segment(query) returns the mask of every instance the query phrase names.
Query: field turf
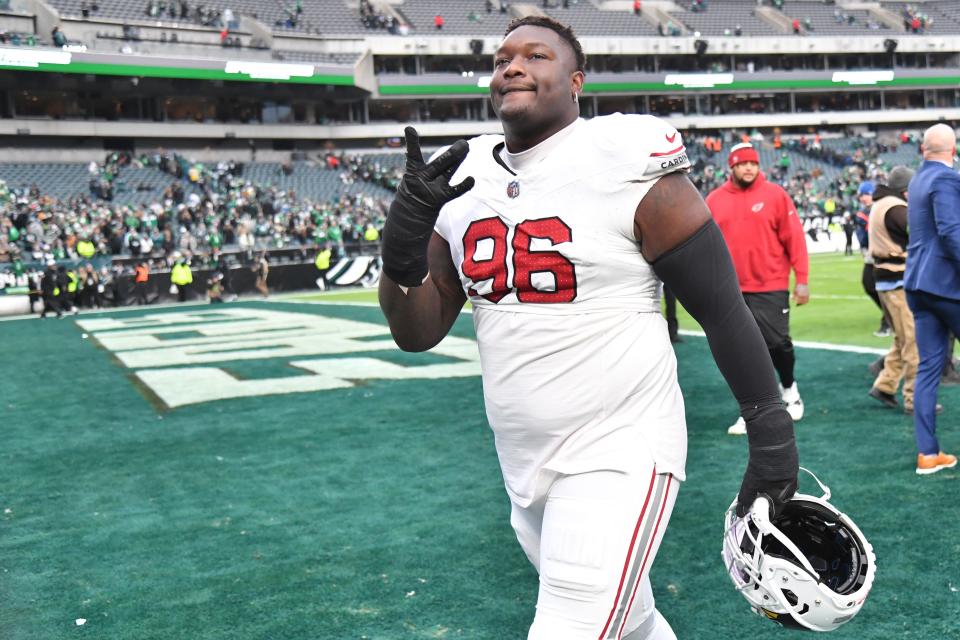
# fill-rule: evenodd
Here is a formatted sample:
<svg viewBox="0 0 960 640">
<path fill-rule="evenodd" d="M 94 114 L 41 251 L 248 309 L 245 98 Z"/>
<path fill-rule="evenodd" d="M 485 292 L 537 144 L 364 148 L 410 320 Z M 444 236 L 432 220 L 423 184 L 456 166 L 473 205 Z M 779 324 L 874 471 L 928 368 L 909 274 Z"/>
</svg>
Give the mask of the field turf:
<svg viewBox="0 0 960 640">
<path fill-rule="evenodd" d="M 305 301 L 244 302 L 85 314 L 75 318 L 0 322 L 5 357 L 0 362 L 4 390 L 0 468 L 0 638 L 12 640 L 107 639 L 308 639 L 523 638 L 533 614 L 537 580 L 509 530 L 507 505 L 476 376 L 417 377 L 416 370 L 457 362 L 449 354 L 397 354 L 376 307 L 341 304 L 357 294 L 336 294 Z M 833 489 L 833 503 L 854 518 L 876 548 L 879 574 L 861 615 L 832 635 L 849 639 L 956 638 L 960 605 L 960 523 L 955 516 L 960 469 L 921 478 L 914 475 L 913 421 L 868 399 L 870 354 L 800 348 L 797 370 L 808 413 L 797 429 L 802 461 Z M 676 347 L 691 436 L 687 478 L 652 574 L 658 606 L 680 638 L 777 638 L 796 635 L 752 614 L 728 580 L 720 556 L 723 512 L 736 494 L 746 455 L 744 439 L 725 435 L 737 411 L 701 337 L 689 336 Z M 866 299 L 858 301 L 859 261 L 814 258 L 813 302 L 794 316 L 796 339 L 883 347 L 889 341 L 871 337 L 880 316 Z M 260 391 L 170 408 L 145 380 L 144 369 L 170 372 L 216 368 Z M 305 329 L 268 328 L 297 348 L 273 351 L 267 343 L 204 343 L 205 327 L 241 322 L 245 313 L 292 323 L 303 317 Z M 304 366 L 313 366 L 318 380 L 367 357 L 413 375 L 348 379 L 341 388 L 257 395 L 271 385 L 294 385 L 309 375 Z M 960 389 L 942 387 L 939 435 L 947 450 L 960 450 Z M 153 345 L 125 346 L 114 337 L 189 318 L 193 321 L 156 335 Z M 472 337 L 472 319 L 464 313 L 453 331 L 461 340 Z M 145 357 L 168 354 L 148 367 L 128 366 L 136 349 Z M 357 352 L 343 352 L 343 329 L 356 330 Z M 182 344 L 207 345 L 176 360 Z"/>
</svg>

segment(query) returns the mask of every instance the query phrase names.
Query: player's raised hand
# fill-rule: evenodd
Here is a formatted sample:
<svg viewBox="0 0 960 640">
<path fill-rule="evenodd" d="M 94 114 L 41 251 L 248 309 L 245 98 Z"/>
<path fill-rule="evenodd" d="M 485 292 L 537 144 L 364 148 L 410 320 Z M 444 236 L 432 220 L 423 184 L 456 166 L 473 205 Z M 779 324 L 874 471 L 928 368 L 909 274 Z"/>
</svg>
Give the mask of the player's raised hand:
<svg viewBox="0 0 960 640">
<path fill-rule="evenodd" d="M 469 191 L 474 185 L 474 178 L 468 177 L 458 184 L 451 186 L 449 181 L 468 153 L 470 145 L 464 140 L 460 140 L 429 163 L 424 162 L 417 131 L 412 127 L 405 127 L 406 157 L 405 172 L 389 210 L 383 231 L 381 249 L 384 273 L 396 283 L 406 287 L 413 287 L 422 284 L 428 272 L 427 249 L 436 220 L 443 205 Z"/>
<path fill-rule="evenodd" d="M 466 157 L 470 147 L 465 140 L 459 140 L 431 162 L 425 163 L 422 154 L 417 131 L 412 127 L 405 127 L 406 153 L 405 173 L 398 189 L 398 199 L 412 199 L 425 214 L 433 214 L 433 220 L 443 205 L 470 190 L 474 184 L 473 177 L 466 177 L 459 185 L 451 186 L 449 180 Z"/>
</svg>

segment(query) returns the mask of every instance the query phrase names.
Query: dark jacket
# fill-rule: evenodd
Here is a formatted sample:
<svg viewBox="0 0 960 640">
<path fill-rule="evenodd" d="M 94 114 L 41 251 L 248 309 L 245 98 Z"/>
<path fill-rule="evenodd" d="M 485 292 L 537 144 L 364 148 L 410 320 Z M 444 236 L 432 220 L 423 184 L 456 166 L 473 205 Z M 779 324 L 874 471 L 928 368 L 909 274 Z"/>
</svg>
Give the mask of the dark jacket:
<svg viewBox="0 0 960 640">
<path fill-rule="evenodd" d="M 960 176 L 951 168 L 940 162 L 924 161 L 909 185 L 908 217 L 910 233 L 905 278 L 905 289 L 909 291 L 921 291 L 948 298 L 960 300 Z"/>
<path fill-rule="evenodd" d="M 54 298 L 54 290 L 59 286 L 58 279 L 59 281 L 57 270 L 48 268 L 44 273 L 41 283 L 41 291 L 44 298 Z"/>
</svg>

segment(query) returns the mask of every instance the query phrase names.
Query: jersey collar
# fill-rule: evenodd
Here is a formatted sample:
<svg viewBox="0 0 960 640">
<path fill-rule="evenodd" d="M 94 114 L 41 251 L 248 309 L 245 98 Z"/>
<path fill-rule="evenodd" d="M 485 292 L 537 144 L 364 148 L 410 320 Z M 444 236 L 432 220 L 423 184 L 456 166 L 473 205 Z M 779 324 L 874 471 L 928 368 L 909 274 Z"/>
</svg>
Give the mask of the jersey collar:
<svg viewBox="0 0 960 640">
<path fill-rule="evenodd" d="M 580 117 L 536 146 L 518 153 L 510 153 L 505 146 L 497 148 L 502 150 L 499 155 L 507 169 L 516 174 L 531 169 L 545 159 L 571 136 L 583 121 Z"/>
</svg>

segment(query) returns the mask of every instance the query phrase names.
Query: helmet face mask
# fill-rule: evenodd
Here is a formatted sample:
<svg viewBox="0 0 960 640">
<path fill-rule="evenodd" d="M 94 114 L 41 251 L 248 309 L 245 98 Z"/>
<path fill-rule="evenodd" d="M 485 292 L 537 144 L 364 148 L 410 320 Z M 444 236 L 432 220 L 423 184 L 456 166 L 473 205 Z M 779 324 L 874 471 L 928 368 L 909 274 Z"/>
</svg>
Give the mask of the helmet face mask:
<svg viewBox="0 0 960 640">
<path fill-rule="evenodd" d="M 817 631 L 830 631 L 850 620 L 859 612 L 872 586 L 875 573 L 876 560 L 872 547 L 851 519 L 828 503 L 829 490 L 821 484 L 825 493 L 821 498 L 797 493 L 772 522 L 769 518 L 768 502 L 761 498 L 744 518 L 736 517 L 736 499 L 727 511 L 722 555 L 731 580 L 757 614 L 771 619 L 786 627 Z"/>
</svg>

